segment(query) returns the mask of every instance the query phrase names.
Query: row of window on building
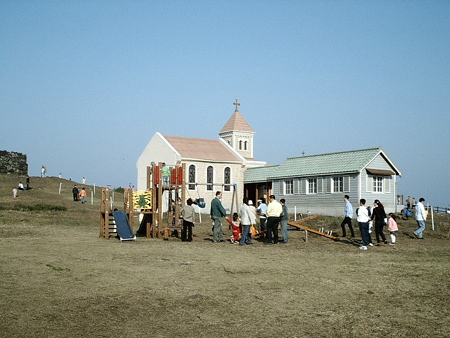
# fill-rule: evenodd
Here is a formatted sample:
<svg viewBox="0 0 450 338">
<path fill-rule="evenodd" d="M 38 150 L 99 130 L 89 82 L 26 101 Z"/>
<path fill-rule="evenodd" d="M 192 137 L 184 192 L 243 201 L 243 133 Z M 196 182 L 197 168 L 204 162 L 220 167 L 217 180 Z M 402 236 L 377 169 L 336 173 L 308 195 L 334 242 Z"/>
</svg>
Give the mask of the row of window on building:
<svg viewBox="0 0 450 338">
<path fill-rule="evenodd" d="M 239 140 L 238 147 L 239 150 L 247 150 L 248 148 L 248 141 L 245 141 Z M 231 147 L 231 142 L 229 139 L 228 143 Z"/>
<path fill-rule="evenodd" d="M 335 176 L 331 177 L 321 177 L 299 178 L 280 180 L 280 194 L 284 195 L 301 194 L 335 193 L 342 193 L 350 191 L 350 176 Z M 390 186 L 389 181 L 391 176 L 374 176 L 370 175 L 367 177 L 366 190 L 368 192 L 383 193 L 388 193 Z"/>
<path fill-rule="evenodd" d="M 206 189 L 210 191 L 214 190 L 214 185 L 219 185 L 216 183 L 214 183 L 216 178 L 214 168 L 213 166 L 208 166 L 206 169 Z M 191 164 L 189 167 L 188 176 L 189 177 L 188 182 L 188 190 L 196 190 L 197 180 L 197 169 L 195 165 Z M 223 186 L 223 191 L 231 191 L 231 167 L 225 167 L 223 171 Z"/>
</svg>

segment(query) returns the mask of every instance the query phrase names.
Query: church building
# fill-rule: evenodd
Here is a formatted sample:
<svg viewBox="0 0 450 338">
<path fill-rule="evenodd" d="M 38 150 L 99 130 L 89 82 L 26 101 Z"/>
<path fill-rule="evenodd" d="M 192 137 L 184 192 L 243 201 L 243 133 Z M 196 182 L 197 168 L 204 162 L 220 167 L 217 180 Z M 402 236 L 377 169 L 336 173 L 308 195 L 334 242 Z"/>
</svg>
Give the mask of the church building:
<svg viewBox="0 0 450 338">
<path fill-rule="evenodd" d="M 215 196 L 216 191 L 223 191 L 222 202 L 225 208 L 229 210 L 231 207 L 234 189 L 237 189 L 238 202 L 241 203 L 244 192 L 244 173 L 247 168 L 263 166 L 267 163 L 253 159 L 253 137 L 255 133 L 239 112 L 238 107 L 241 104 L 237 102 L 233 103 L 236 107 L 234 112 L 220 131 L 218 140 L 163 135 L 158 132 L 154 134 L 137 161 L 137 190 L 146 190 L 147 168 L 152 162 L 156 163 L 163 162 L 169 167 L 186 163 L 186 196 L 193 199 L 204 198 L 206 205 L 202 212 L 209 213 L 209 204 Z"/>
</svg>

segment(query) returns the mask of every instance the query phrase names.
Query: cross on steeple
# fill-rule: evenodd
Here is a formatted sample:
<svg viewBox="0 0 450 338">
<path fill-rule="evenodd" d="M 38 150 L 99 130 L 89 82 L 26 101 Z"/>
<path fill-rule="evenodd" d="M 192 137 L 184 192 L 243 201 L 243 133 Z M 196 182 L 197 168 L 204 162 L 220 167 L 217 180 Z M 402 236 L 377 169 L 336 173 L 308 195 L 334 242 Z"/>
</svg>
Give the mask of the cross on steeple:
<svg viewBox="0 0 450 338">
<path fill-rule="evenodd" d="M 238 106 L 240 106 L 240 103 L 238 103 L 238 99 L 235 99 L 236 102 L 232 104 L 236 106 L 235 111 L 236 112 L 238 112 Z"/>
</svg>

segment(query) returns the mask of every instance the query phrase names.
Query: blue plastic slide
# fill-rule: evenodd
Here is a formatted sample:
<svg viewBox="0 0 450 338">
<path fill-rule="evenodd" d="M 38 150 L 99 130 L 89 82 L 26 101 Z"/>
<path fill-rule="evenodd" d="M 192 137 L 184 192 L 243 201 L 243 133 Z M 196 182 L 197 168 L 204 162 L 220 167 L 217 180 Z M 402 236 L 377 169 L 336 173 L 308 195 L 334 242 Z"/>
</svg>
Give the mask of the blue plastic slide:
<svg viewBox="0 0 450 338">
<path fill-rule="evenodd" d="M 135 240 L 136 242 L 136 237 L 132 232 L 128 219 L 127 214 L 123 211 L 114 211 L 114 218 L 117 228 L 119 235 L 121 241 L 128 240 Z"/>
</svg>

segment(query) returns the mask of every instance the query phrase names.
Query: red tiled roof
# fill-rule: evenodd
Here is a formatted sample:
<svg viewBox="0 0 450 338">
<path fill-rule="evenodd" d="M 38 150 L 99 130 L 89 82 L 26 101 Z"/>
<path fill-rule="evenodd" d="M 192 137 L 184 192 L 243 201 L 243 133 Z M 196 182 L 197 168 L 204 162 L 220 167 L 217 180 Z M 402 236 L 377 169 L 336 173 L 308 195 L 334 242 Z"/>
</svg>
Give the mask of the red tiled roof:
<svg viewBox="0 0 450 338">
<path fill-rule="evenodd" d="M 215 140 L 170 136 L 163 136 L 183 158 L 216 161 L 240 161 L 240 159 L 234 154 L 219 140 Z"/>
<path fill-rule="evenodd" d="M 238 111 L 235 111 L 234 113 L 227 122 L 221 130 L 220 133 L 226 132 L 229 131 L 235 131 L 254 132 L 252 129 L 242 116 Z"/>
</svg>

